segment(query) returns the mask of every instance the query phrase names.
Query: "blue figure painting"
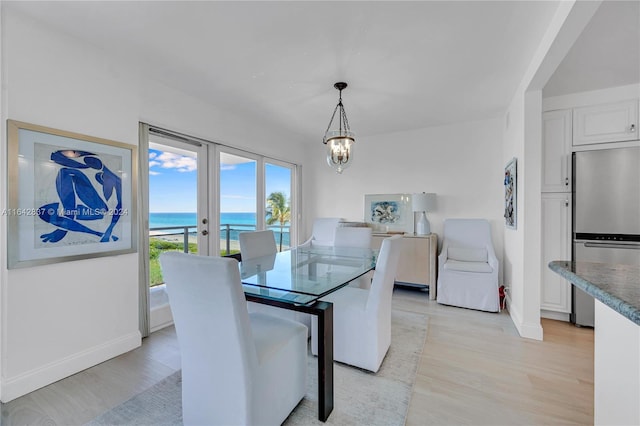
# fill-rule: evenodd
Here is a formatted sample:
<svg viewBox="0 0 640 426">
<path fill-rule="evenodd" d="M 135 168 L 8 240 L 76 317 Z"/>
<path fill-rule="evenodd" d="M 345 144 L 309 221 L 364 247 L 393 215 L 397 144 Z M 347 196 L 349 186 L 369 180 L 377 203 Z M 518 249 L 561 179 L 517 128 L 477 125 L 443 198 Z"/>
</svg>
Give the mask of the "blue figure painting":
<svg viewBox="0 0 640 426">
<path fill-rule="evenodd" d="M 55 163 L 63 167 L 58 170 L 55 182 L 55 188 L 59 201 L 49 203 L 41 206 L 38 210 L 38 217 L 56 228 L 51 232 L 41 234 L 40 238 L 43 243 L 56 243 L 61 241 L 72 232 L 87 235 L 92 235 L 101 242 L 118 241 L 118 236 L 114 234 L 115 228 L 123 213 L 122 204 L 122 185 L 121 178 L 106 166 L 98 155 L 87 151 L 63 149 L 52 152 L 50 158 Z M 110 216 L 111 220 L 105 223 L 104 219 Z M 105 229 L 93 229 L 101 227 Z"/>
</svg>

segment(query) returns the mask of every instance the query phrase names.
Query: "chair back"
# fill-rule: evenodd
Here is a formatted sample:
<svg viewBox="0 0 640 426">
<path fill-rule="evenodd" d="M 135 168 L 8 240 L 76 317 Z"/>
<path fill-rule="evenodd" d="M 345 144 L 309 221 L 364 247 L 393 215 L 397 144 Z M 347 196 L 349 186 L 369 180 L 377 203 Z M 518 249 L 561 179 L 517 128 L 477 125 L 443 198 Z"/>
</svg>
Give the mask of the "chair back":
<svg viewBox="0 0 640 426">
<path fill-rule="evenodd" d="M 313 245 L 328 246 L 333 246 L 335 237 L 336 230 L 341 220 L 340 218 L 316 218 L 314 221 L 312 231 L 312 238 L 311 240 Z"/>
<path fill-rule="evenodd" d="M 372 238 L 372 229 L 368 227 L 338 227 L 335 231 L 334 247 L 348 247 L 367 248 L 371 248 Z"/>
<path fill-rule="evenodd" d="M 377 261 L 367 303 L 366 310 L 379 310 L 379 318 L 391 315 L 391 299 L 400 255 L 402 240 L 402 236 L 396 235 L 383 240 Z"/>
<path fill-rule="evenodd" d="M 274 233 L 272 230 L 266 230 L 262 231 L 257 231 L 243 232 L 239 233 L 239 242 L 241 255 L 243 260 L 247 260 L 277 253 L 277 248 Z"/>
<path fill-rule="evenodd" d="M 491 230 L 489 222 L 485 219 L 446 219 L 444 222 L 443 245 L 458 247 L 492 247 Z"/>
<path fill-rule="evenodd" d="M 251 379 L 258 363 L 244 293 L 242 289 L 237 261 L 229 258 L 220 258 L 175 252 L 165 252 L 159 258 L 172 312 L 181 353 L 182 371 L 183 418 L 185 424 L 209 424 L 214 420 L 219 423 L 240 424 L 244 422 L 250 409 Z M 234 417 L 220 418 L 227 415 Z"/>
</svg>

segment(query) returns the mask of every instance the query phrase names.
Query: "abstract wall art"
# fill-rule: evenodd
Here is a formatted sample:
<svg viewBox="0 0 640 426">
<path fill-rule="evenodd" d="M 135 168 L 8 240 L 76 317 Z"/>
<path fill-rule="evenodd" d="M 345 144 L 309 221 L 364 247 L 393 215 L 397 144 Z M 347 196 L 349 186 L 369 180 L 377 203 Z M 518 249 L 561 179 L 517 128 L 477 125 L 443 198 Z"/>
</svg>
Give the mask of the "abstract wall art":
<svg viewBox="0 0 640 426">
<path fill-rule="evenodd" d="M 411 209 L 411 194 L 367 194 L 364 198 L 364 221 L 372 226 L 374 232 L 413 232 L 413 213 Z"/>
<path fill-rule="evenodd" d="M 505 196 L 504 201 L 504 210 L 505 224 L 507 228 L 513 229 L 517 229 L 517 159 L 513 158 L 505 167 L 504 178 L 504 192 Z"/>
<path fill-rule="evenodd" d="M 15 121 L 8 119 L 9 165 L 9 193 L 8 208 L 2 212 L 8 219 L 8 268 L 25 267 L 86 258 L 135 252 L 137 248 L 136 190 L 137 186 L 137 148 L 131 145 Z"/>
</svg>

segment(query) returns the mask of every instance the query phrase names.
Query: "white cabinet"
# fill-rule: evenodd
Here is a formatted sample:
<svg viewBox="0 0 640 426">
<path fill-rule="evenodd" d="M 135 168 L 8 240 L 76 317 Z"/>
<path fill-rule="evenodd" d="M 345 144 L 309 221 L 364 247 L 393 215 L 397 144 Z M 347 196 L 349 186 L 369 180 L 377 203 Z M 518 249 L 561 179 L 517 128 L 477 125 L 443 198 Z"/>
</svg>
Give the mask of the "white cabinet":
<svg viewBox="0 0 640 426">
<path fill-rule="evenodd" d="M 638 139 L 638 99 L 631 100 L 614 103 L 575 108 L 573 112 L 573 145 L 575 146 L 599 143 L 634 140 Z"/>
<path fill-rule="evenodd" d="M 572 130 L 572 111 L 568 109 L 545 112 L 543 116 L 542 151 L 542 192 L 571 192 L 571 152 Z"/>
<path fill-rule="evenodd" d="M 404 234 L 402 239 L 401 252 L 395 282 L 400 283 L 429 288 L 429 298 L 433 300 L 436 296 L 436 276 L 437 236 L 434 232 L 428 235 L 420 236 L 409 234 Z M 376 249 L 380 249 L 383 240 L 391 235 L 384 234 L 374 234 L 372 238 L 372 248 Z"/>
<path fill-rule="evenodd" d="M 549 269 L 548 264 L 554 260 L 571 260 L 571 193 L 543 193 L 542 198 L 542 252 L 541 291 L 540 300 L 541 310 L 565 314 L 559 316 L 545 315 L 543 311 L 542 316 L 558 319 L 569 320 L 568 316 L 571 312 L 571 284 L 560 276 Z"/>
</svg>

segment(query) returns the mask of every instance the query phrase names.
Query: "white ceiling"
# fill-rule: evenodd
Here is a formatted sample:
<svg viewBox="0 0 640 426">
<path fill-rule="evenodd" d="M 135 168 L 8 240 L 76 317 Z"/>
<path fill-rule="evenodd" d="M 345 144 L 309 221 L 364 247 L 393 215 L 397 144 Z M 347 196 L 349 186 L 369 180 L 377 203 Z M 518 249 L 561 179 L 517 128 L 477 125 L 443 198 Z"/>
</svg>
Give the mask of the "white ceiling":
<svg viewBox="0 0 640 426">
<path fill-rule="evenodd" d="M 554 96 L 611 87 L 626 85 L 640 82 L 640 1 L 604 1 L 544 88 L 544 96 Z"/>
<path fill-rule="evenodd" d="M 256 118 L 297 133 L 310 142 L 320 141 L 337 100 L 336 81 L 346 81 L 350 85 L 343 93 L 343 100 L 352 129 L 357 135 L 364 136 L 499 116 L 505 111 L 525 70 L 558 5 L 557 1 L 507 1 L 321 2 L 232 2 L 212 1 L 56 2 L 3 2 L 3 6 L 31 16 L 49 26 L 99 47 L 108 55 L 139 67 L 143 73 L 217 106 L 233 110 L 249 119 Z"/>
</svg>

